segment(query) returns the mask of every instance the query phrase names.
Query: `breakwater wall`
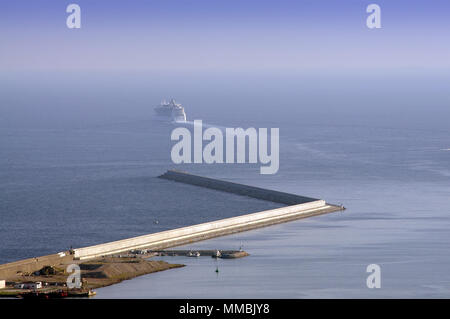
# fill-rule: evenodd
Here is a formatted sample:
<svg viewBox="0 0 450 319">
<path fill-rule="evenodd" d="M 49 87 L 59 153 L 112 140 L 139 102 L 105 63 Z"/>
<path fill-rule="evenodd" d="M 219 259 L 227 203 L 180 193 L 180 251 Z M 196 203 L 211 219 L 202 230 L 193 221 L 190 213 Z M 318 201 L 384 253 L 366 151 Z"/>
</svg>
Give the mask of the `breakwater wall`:
<svg viewBox="0 0 450 319">
<path fill-rule="evenodd" d="M 141 249 L 145 248 L 154 250 L 167 248 L 186 244 L 211 238 L 243 231 L 288 221 L 318 215 L 335 211 L 342 210 L 339 206 L 330 205 L 321 200 L 274 209 L 230 218 L 185 227 L 136 237 L 82 248 L 74 249 L 74 257 L 77 259 L 88 259 L 125 252 L 135 249 Z"/>
<path fill-rule="evenodd" d="M 208 178 L 177 171 L 168 171 L 159 177 L 165 179 L 232 193 L 285 204 L 289 206 L 214 221 L 132 238 L 82 248 L 74 249 L 74 258 L 79 259 L 88 259 L 125 252 L 135 249 L 150 249 L 155 250 L 173 247 L 211 238 L 298 219 L 327 213 L 342 210 L 344 207 L 328 204 L 322 200 L 245 185 Z"/>
<path fill-rule="evenodd" d="M 180 171 L 170 170 L 158 177 L 160 178 L 170 180 L 207 188 L 255 198 L 279 203 L 287 205 L 294 205 L 319 200 L 317 199 L 278 191 L 270 190 L 252 186 L 231 182 L 210 178 L 200 176 Z"/>
</svg>

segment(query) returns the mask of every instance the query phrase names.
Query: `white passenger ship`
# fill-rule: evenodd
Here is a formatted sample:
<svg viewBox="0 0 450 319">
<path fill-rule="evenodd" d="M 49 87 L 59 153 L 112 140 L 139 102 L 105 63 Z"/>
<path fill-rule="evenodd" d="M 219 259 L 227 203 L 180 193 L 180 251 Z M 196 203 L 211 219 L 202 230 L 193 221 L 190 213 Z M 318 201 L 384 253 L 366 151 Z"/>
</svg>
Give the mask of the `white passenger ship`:
<svg viewBox="0 0 450 319">
<path fill-rule="evenodd" d="M 160 105 L 156 107 L 155 106 L 155 111 L 158 116 L 165 118 L 169 118 L 177 122 L 185 122 L 186 120 L 186 114 L 184 108 L 181 104 L 176 103 L 175 99 L 171 99 L 170 102 L 162 101 Z"/>
</svg>

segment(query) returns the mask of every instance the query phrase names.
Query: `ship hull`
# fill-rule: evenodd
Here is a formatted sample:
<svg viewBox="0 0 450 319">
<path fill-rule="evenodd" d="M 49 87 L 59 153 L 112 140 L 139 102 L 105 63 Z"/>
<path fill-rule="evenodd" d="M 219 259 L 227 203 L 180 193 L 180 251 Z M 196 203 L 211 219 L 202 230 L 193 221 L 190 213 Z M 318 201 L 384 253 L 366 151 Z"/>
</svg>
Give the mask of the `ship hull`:
<svg viewBox="0 0 450 319">
<path fill-rule="evenodd" d="M 184 109 L 172 109 L 165 107 L 157 107 L 156 109 L 155 107 L 155 112 L 158 117 L 163 118 L 170 119 L 177 122 L 185 122 L 186 120 L 186 115 L 184 111 Z"/>
<path fill-rule="evenodd" d="M 172 115 L 172 110 L 168 108 L 162 107 L 159 107 L 155 108 L 155 111 L 157 115 L 162 116 L 171 117 Z"/>
</svg>

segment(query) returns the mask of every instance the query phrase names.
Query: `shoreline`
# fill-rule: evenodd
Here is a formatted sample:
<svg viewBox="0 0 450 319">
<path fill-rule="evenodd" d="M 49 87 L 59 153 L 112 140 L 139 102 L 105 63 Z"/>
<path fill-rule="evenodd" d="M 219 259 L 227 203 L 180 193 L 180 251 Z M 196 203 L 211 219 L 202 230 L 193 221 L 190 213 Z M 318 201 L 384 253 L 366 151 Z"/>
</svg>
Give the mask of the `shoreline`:
<svg viewBox="0 0 450 319">
<path fill-rule="evenodd" d="M 29 272 L 19 271 L 12 275 L 6 277 L 7 287 L 0 290 L 0 298 L 17 298 L 29 296 L 35 298 L 47 299 L 51 295 L 63 293 L 65 297 L 89 297 L 96 294 L 93 290 L 109 286 L 144 275 L 176 268 L 186 267 L 184 264 L 171 263 L 160 260 L 149 260 L 153 257 L 164 256 L 209 257 L 228 259 L 234 259 L 249 256 L 247 252 L 241 250 L 237 251 L 233 250 L 161 250 L 157 251 L 135 250 L 122 255 L 102 257 L 83 261 L 77 260 L 71 254 L 58 260 L 52 255 L 35 258 L 37 264 L 40 260 L 53 261 L 52 265 L 46 265 L 40 269 Z M 67 288 L 67 279 L 71 274 L 66 271 L 67 265 L 75 264 L 80 267 L 81 288 Z M 35 289 L 29 288 L 16 288 L 19 284 L 42 283 L 42 288 Z M 13 262 L 13 266 L 19 267 L 21 263 L 29 268 L 29 260 Z M 0 276 L 2 272 L 0 267 Z M 60 296 L 56 298 L 64 298 Z"/>
<path fill-rule="evenodd" d="M 68 263 L 67 260 L 61 263 L 46 266 L 43 268 L 30 273 L 25 273 L 21 272 L 6 278 L 7 287 L 0 290 L 0 297 L 20 297 L 35 292 L 42 295 L 64 292 L 69 294 L 68 297 L 87 297 L 92 290 L 105 287 L 119 283 L 126 280 L 156 272 L 177 268 L 186 266 L 182 264 L 174 264 L 163 261 L 149 260 L 138 257 L 105 257 L 82 262 L 74 260 Z M 66 267 L 71 264 L 77 264 L 80 268 L 81 288 L 75 288 L 71 289 L 67 288 L 67 279 L 71 274 L 66 271 Z M 42 288 L 34 289 L 14 288 L 21 284 L 32 283 L 42 283 Z M 47 274 L 43 273 L 44 270 L 48 270 Z"/>
</svg>

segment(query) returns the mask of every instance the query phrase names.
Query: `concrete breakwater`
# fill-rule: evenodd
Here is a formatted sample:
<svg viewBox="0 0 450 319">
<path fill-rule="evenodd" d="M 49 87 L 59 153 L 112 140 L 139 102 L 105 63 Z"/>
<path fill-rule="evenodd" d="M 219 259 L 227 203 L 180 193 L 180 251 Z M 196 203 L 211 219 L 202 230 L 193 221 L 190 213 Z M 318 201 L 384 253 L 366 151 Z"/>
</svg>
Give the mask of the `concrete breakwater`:
<svg viewBox="0 0 450 319">
<path fill-rule="evenodd" d="M 93 246 L 74 249 L 74 258 L 82 260 L 120 253 L 143 248 L 158 250 L 234 233 L 297 219 L 343 210 L 343 207 L 329 204 L 322 200 L 285 193 L 239 184 L 207 178 L 176 171 L 169 171 L 159 177 L 166 179 L 228 192 L 286 204 L 290 206 L 243 215 L 171 230 L 116 241 Z"/>
</svg>

